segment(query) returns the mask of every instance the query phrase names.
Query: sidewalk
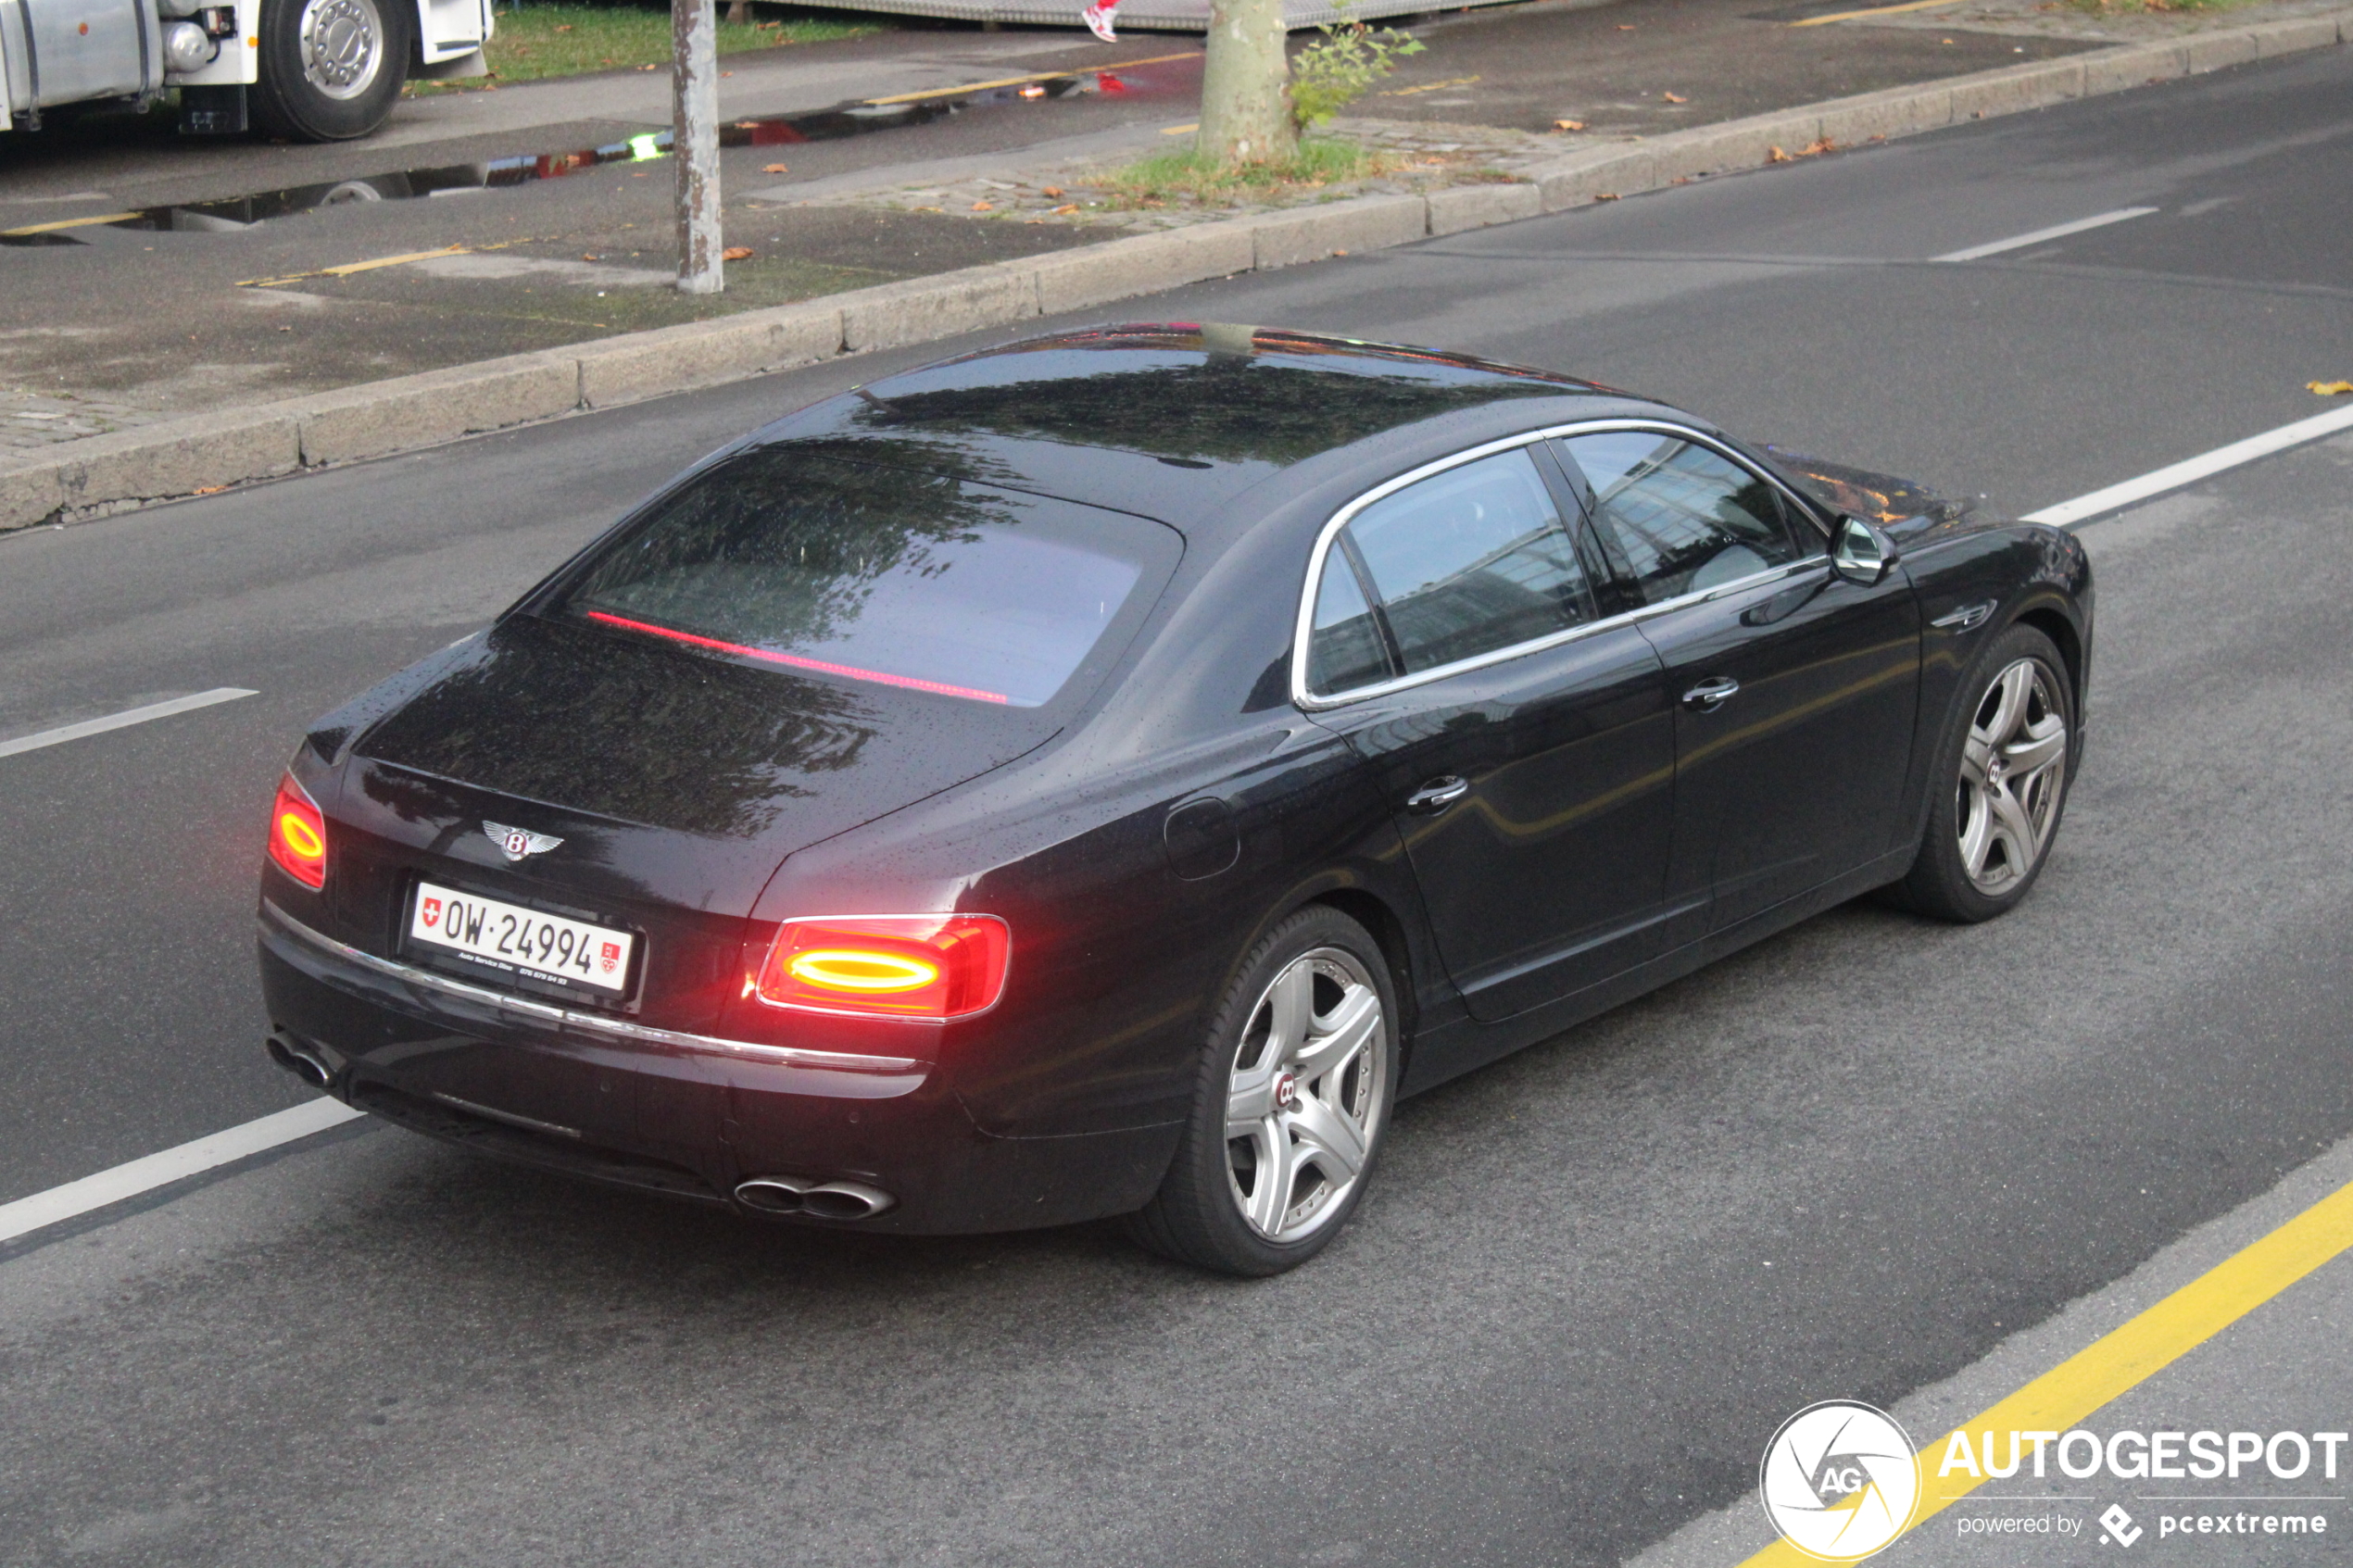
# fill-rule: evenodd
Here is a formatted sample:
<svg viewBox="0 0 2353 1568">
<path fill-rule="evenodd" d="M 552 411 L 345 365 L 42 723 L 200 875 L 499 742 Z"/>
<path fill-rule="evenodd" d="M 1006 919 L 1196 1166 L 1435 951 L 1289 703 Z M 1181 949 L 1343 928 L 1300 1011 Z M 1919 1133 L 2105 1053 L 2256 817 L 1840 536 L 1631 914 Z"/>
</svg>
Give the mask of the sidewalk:
<svg viewBox="0 0 2353 1568">
<path fill-rule="evenodd" d="M 2046 102 L 2336 41 L 2334 13 L 2309 0 L 2118 21 L 2029 0 L 1963 0 L 1944 9 L 1840 20 L 1822 0 L 1756 12 L 1754 0 L 1632 0 L 1603 7 L 1543 5 L 1451 18 L 1422 30 L 1429 44 L 1340 129 L 1388 155 L 1378 179 L 1294 194 L 1291 217 L 1264 204 L 1118 207 L 1089 172 L 1168 145 L 1197 111 L 1199 53 L 1168 38 L 1111 50 L 1027 49 L 1031 69 L 941 101 L 921 87 L 850 114 L 781 123 L 724 156 L 729 243 L 751 249 L 721 297 L 690 298 L 670 291 L 669 164 L 626 157 L 627 120 L 600 122 L 623 159 L 506 188 L 455 187 L 470 200 L 328 200 L 252 221 L 255 206 L 156 207 L 148 228 L 86 225 L 57 232 L 67 243 L 0 250 L 12 286 L 0 294 L 0 528 L 347 458 L 884 344 L 905 344 L 1102 303 L 1209 276 L 1386 245 Z M 229 406 L 275 433 L 245 457 L 125 468 L 140 430 Z M 2124 32 L 2188 41 L 2076 66 Z M 1197 232 L 1178 251 L 1100 244 L 1174 229 Z M 581 82 L 490 94 L 509 115 L 528 93 L 577 103 Z M 422 194 L 452 169 L 398 174 L 396 195 Z M 745 332 L 697 332 L 692 323 L 733 317 Z M 441 371 L 410 388 L 386 381 Z"/>
</svg>

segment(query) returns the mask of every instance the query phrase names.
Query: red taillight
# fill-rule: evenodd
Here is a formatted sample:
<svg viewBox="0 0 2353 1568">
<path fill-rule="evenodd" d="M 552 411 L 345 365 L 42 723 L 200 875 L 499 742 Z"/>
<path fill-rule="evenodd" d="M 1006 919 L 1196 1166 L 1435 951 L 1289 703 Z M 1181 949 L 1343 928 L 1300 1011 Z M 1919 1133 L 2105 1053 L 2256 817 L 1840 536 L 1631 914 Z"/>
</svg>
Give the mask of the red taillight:
<svg viewBox="0 0 2353 1568">
<path fill-rule="evenodd" d="M 269 848 L 270 859 L 297 881 L 313 889 L 322 888 L 326 873 L 326 829 L 322 813 L 289 773 L 282 778 L 271 812 Z"/>
<path fill-rule="evenodd" d="M 1003 989 L 1011 952 L 1007 922 L 988 915 L 945 915 L 804 918 L 786 921 L 779 930 L 755 984 L 759 1000 L 772 1006 L 845 1014 L 939 1021 L 979 1013 L 995 1005 Z"/>
</svg>

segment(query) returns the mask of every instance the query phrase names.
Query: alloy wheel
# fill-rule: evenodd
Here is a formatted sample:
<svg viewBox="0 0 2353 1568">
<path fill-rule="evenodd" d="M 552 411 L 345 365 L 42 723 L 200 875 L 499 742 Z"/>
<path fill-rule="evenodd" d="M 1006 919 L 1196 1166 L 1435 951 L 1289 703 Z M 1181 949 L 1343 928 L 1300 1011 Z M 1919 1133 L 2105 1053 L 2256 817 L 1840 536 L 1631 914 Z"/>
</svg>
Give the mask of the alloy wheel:
<svg viewBox="0 0 2353 1568">
<path fill-rule="evenodd" d="M 304 78 L 322 94 L 332 99 L 346 100 L 359 96 L 373 83 L 382 67 L 384 29 L 374 0 L 308 0 L 302 12 L 298 27 Z"/>
<path fill-rule="evenodd" d="M 1261 995 L 1243 1032 L 1231 1072 L 1225 1121 L 1229 1192 L 1247 1225 L 1266 1241 L 1291 1243 L 1312 1235 L 1340 1212 L 1371 1152 L 1382 1095 L 1388 1026 L 1379 992 L 1357 959 L 1338 947 L 1318 947 L 1288 964 Z"/>
<path fill-rule="evenodd" d="M 1982 894 L 1999 896 L 2033 872 L 2054 829 L 2064 785 L 2069 740 L 2065 712 L 2054 694 L 2055 675 L 2037 659 L 2020 659 L 2007 665 L 1992 682 L 1982 697 L 1962 749 L 1957 817 L 1960 859 L 1969 879 Z"/>
</svg>

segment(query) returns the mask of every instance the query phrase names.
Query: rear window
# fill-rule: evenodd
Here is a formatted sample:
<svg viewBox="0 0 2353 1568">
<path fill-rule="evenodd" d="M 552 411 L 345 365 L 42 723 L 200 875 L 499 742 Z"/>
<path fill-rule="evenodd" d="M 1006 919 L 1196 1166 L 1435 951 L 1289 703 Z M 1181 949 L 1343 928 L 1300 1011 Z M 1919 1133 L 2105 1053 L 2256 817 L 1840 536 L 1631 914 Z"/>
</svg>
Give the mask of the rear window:
<svg viewBox="0 0 2353 1568">
<path fill-rule="evenodd" d="M 561 611 L 592 622 L 779 669 L 1025 709 L 1052 700 L 1143 589 L 1157 589 L 1178 553 L 1174 531 L 1142 519 L 925 471 L 851 462 L 778 445 L 743 452 L 698 477 L 599 553 L 560 597 Z"/>
</svg>

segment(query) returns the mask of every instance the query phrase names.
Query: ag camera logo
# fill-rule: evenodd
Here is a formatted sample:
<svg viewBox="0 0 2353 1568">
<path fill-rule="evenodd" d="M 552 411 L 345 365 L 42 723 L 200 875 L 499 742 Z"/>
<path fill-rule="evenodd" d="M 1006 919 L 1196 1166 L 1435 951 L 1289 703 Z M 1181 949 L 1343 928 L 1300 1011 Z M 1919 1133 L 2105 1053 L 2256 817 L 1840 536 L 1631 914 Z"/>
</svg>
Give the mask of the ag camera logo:
<svg viewBox="0 0 2353 1568">
<path fill-rule="evenodd" d="M 1809 1406 L 1786 1421 L 1768 1444 L 1760 1466 L 1760 1496 L 1768 1517 L 1783 1538 L 1804 1554 L 1825 1562 L 1852 1562 L 1867 1557 L 1891 1543 L 1910 1525 L 1919 1499 L 1919 1480 L 1913 1445 L 1894 1419 L 1872 1406 L 1832 1399 Z"/>
</svg>

